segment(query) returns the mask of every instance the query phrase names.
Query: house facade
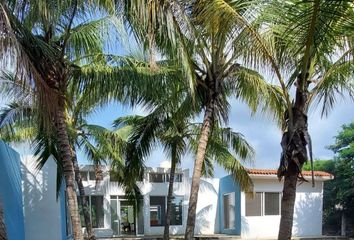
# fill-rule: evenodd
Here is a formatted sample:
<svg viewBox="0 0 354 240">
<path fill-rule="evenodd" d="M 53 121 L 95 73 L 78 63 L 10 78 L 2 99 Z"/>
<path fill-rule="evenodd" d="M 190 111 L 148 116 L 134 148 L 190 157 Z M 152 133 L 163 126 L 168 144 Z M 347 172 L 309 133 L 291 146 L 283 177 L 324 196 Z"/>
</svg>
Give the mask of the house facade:
<svg viewBox="0 0 354 240">
<path fill-rule="evenodd" d="M 54 160 L 50 159 L 40 171 L 36 167 L 35 161 L 30 154 L 18 153 L 0 141 L 0 166 L 5 174 L 0 175 L 1 182 L 0 189 L 0 200 L 4 210 L 5 223 L 8 233 L 8 239 L 47 240 L 60 240 L 71 239 L 72 235 L 70 220 L 68 216 L 64 189 L 64 185 L 60 188 L 57 197 L 56 165 Z M 199 235 L 225 234 L 240 236 L 245 239 L 272 238 L 277 236 L 280 218 L 282 183 L 277 180 L 275 170 L 264 170 L 250 169 L 249 173 L 254 183 L 254 193 L 246 193 L 241 190 L 231 175 L 219 178 L 206 178 L 201 180 L 196 215 L 195 233 Z M 163 168 L 147 168 L 143 180 L 137 183 L 141 191 L 142 196 L 139 209 L 132 205 L 125 196 L 124 190 L 110 176 L 108 167 L 103 167 L 103 180 L 96 182 L 93 166 L 80 166 L 84 184 L 90 207 L 90 215 L 96 236 L 101 237 L 124 236 L 154 236 L 163 234 L 166 210 L 169 174 L 169 169 Z M 305 182 L 298 186 L 295 206 L 293 235 L 301 237 L 318 236 L 322 235 L 322 209 L 323 187 L 324 181 L 330 180 L 333 176 L 327 173 L 315 171 L 315 188 L 309 183 Z M 175 177 L 173 207 L 171 217 L 170 234 L 175 235 L 183 235 L 186 225 L 191 179 L 189 175 L 189 170 L 178 169 Z M 304 176 L 310 180 L 310 172 L 303 172 Z"/>
<path fill-rule="evenodd" d="M 231 175 L 220 178 L 209 178 L 201 180 L 198 200 L 195 233 L 199 235 L 222 234 L 237 235 L 243 238 L 250 238 L 254 239 L 268 237 L 277 237 L 280 220 L 281 198 L 283 183 L 278 181 L 275 170 L 248 169 L 249 173 L 254 183 L 254 193 L 244 193 L 235 182 Z M 92 216 L 98 219 L 92 219 L 96 228 L 96 235 L 104 237 L 133 235 L 140 236 L 163 235 L 167 200 L 169 169 L 161 168 L 148 168 L 142 181 L 138 183 L 143 197 L 139 212 L 127 200 L 124 196 L 124 190 L 110 176 L 107 168 L 104 174 L 103 180 L 96 184 L 93 166 L 83 166 L 81 170 L 84 177 L 84 184 L 86 192 L 90 199 Z M 311 183 L 305 182 L 298 186 L 295 206 L 293 235 L 301 237 L 322 236 L 322 211 L 323 185 L 324 181 L 330 180 L 333 176 L 325 172 L 315 171 L 315 187 L 313 188 Z M 189 176 L 189 171 L 179 169 L 176 174 L 173 195 L 174 196 L 170 231 L 173 235 L 183 235 L 186 224 L 191 180 Z M 304 176 L 310 180 L 311 173 L 304 171 Z"/>
</svg>

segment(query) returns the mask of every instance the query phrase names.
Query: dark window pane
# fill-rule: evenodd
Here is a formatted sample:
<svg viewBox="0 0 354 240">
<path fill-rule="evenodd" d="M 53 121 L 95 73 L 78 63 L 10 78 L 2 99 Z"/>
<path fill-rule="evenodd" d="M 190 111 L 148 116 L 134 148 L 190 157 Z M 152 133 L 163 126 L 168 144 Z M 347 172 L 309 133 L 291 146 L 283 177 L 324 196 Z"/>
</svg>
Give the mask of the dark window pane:
<svg viewBox="0 0 354 240">
<path fill-rule="evenodd" d="M 83 172 L 80 172 L 82 180 L 83 181 L 87 181 L 88 180 L 87 176 L 87 172 L 85 171 L 81 171 Z"/>
<path fill-rule="evenodd" d="M 96 175 L 94 171 L 90 171 L 89 174 L 89 180 L 95 181 L 96 179 Z"/>
<path fill-rule="evenodd" d="M 265 196 L 265 215 L 279 215 L 280 213 L 280 193 L 267 193 L 266 191 Z"/>
<path fill-rule="evenodd" d="M 154 173 L 150 173 L 149 176 L 150 182 L 156 182 L 158 183 L 163 182 L 163 174 Z"/>
<path fill-rule="evenodd" d="M 166 206 L 165 197 L 163 196 L 150 196 L 150 226 L 163 226 L 165 223 L 165 210 Z"/>
<path fill-rule="evenodd" d="M 182 225 L 182 216 L 183 201 L 183 197 L 174 197 L 172 201 L 171 212 L 171 225 Z"/>
<path fill-rule="evenodd" d="M 175 182 L 182 182 L 183 175 L 181 174 L 176 174 L 175 177 Z"/>
<path fill-rule="evenodd" d="M 246 193 L 246 216 L 261 216 L 262 214 L 261 202 L 262 200 L 261 195 L 262 197 L 262 193 L 255 193 L 255 194 L 252 199 L 252 193 Z"/>
</svg>

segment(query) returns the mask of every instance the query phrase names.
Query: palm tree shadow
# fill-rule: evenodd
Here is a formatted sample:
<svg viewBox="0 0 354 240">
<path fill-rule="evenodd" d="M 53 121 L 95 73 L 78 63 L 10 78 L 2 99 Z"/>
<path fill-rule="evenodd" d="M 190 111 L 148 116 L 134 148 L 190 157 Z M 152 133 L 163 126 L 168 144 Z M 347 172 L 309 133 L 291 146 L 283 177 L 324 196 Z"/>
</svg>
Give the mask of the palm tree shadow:
<svg viewBox="0 0 354 240">
<path fill-rule="evenodd" d="M 210 225 L 212 224 L 208 217 L 210 213 L 213 209 L 213 205 L 211 204 L 207 206 L 198 211 L 196 215 L 196 219 L 195 232 L 198 233 L 202 233 L 203 231 L 203 229 L 208 229 L 213 226 Z"/>
<path fill-rule="evenodd" d="M 294 213 L 294 217 L 293 236 L 309 236 L 307 237 L 315 236 L 319 236 L 318 232 L 321 232 L 322 228 L 322 196 L 309 192 L 305 192 L 300 195 L 301 200 L 296 202 Z"/>
<path fill-rule="evenodd" d="M 23 202 L 24 204 L 23 209 L 25 217 L 25 226 L 26 238 L 45 239 L 56 239 L 57 231 L 61 231 L 61 206 L 59 200 L 56 195 L 56 164 L 53 159 L 49 159 L 40 171 L 38 170 L 34 170 L 35 159 L 25 159 L 26 163 L 21 162 L 22 185 L 23 193 Z M 46 226 L 52 228 L 51 231 L 40 231 L 38 230 Z M 26 158 L 26 156 L 21 156 Z"/>
</svg>

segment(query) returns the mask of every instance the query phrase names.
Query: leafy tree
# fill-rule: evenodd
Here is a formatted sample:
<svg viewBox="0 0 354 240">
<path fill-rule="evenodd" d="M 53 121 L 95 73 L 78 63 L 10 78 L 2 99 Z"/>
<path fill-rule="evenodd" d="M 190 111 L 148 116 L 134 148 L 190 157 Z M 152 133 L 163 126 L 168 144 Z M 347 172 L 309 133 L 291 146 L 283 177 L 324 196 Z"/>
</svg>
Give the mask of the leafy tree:
<svg viewBox="0 0 354 240">
<path fill-rule="evenodd" d="M 342 129 L 335 138 L 335 143 L 328 148 L 333 150 L 336 155 L 335 159 L 324 167 L 331 168 L 327 170 L 334 175 L 335 178 L 327 184 L 326 182 L 324 191 L 325 199 L 324 205 L 325 213 L 325 226 L 338 225 L 341 215 L 347 219 L 354 225 L 354 208 L 353 210 L 354 202 L 354 130 L 354 122 L 342 126 Z M 336 208 L 336 206 L 341 206 L 341 209 Z"/>
</svg>

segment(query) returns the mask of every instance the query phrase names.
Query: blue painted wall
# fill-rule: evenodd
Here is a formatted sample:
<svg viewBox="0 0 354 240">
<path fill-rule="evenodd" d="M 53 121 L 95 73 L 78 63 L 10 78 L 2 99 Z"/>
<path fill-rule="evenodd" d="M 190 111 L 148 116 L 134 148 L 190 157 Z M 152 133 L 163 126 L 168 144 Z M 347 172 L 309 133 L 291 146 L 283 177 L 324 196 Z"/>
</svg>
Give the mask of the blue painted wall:
<svg viewBox="0 0 354 240">
<path fill-rule="evenodd" d="M 240 235 L 241 233 L 241 194 L 240 187 L 235 182 L 232 176 L 228 175 L 220 179 L 219 186 L 218 208 L 219 214 L 219 219 L 220 227 L 219 232 L 225 234 L 236 235 Z M 233 229 L 224 229 L 224 218 L 223 213 L 224 209 L 223 202 L 223 195 L 228 193 L 232 193 L 233 191 L 235 194 L 235 228 Z"/>
<path fill-rule="evenodd" d="M 8 237 L 9 240 L 20 240 L 25 239 L 23 208 L 22 196 L 21 177 L 20 158 L 19 154 L 2 141 L 0 139 L 0 199 L 4 212 L 5 223 Z"/>
</svg>

